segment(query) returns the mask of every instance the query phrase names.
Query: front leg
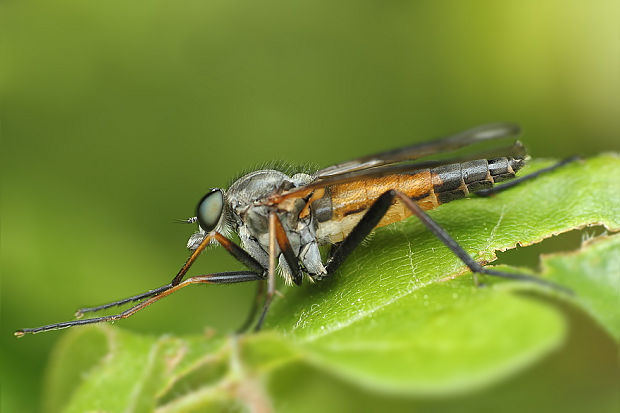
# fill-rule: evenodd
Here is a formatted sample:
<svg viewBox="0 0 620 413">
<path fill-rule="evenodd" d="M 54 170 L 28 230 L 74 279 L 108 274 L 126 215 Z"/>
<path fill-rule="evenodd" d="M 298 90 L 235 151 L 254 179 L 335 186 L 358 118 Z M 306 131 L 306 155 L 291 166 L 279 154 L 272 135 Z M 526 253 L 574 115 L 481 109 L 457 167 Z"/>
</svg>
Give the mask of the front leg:
<svg viewBox="0 0 620 413">
<path fill-rule="evenodd" d="M 187 272 L 199 255 L 209 244 L 214 239 L 232 255 L 236 259 L 251 271 L 264 278 L 266 270 L 262 265 L 247 252 L 220 233 L 213 231 L 205 236 L 198 247 L 192 253 L 186 262 L 175 276 L 170 283 L 155 289 L 123 299 L 97 306 L 84 308 L 79 309 L 76 313 L 76 317 L 81 317 L 86 313 L 95 312 L 113 307 L 123 305 L 132 302 L 140 301 L 147 298 L 155 296 L 174 287 L 180 283 Z"/>
<path fill-rule="evenodd" d="M 27 328 L 18 330 L 14 332 L 14 336 L 21 337 L 27 334 L 34 334 L 39 332 L 62 329 L 75 326 L 100 323 L 105 322 L 111 322 L 131 317 L 134 314 L 155 302 L 187 286 L 195 284 L 227 284 L 257 281 L 263 281 L 260 275 L 250 271 L 235 271 L 233 272 L 216 273 L 191 277 L 182 282 L 163 291 L 118 314 L 80 320 L 75 320 L 57 323 L 34 328 Z"/>
</svg>

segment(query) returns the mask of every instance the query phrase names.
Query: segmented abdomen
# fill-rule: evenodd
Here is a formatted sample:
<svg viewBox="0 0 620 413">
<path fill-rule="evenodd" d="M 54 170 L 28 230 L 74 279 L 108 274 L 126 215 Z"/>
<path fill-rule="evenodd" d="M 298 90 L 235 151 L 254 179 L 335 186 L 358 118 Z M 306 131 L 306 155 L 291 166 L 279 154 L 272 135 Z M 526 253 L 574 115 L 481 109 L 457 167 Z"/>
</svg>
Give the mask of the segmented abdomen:
<svg viewBox="0 0 620 413">
<path fill-rule="evenodd" d="M 508 158 L 507 157 L 489 160 L 485 159 L 441 166 L 430 170 L 433 181 L 433 191 L 437 198 L 438 205 L 456 199 L 466 197 L 469 193 L 492 187 L 496 183 L 514 177 L 516 172 L 525 164 L 523 159 Z"/>
<path fill-rule="evenodd" d="M 318 224 L 317 233 L 318 241 L 335 243 L 343 240 L 358 222 L 366 211 L 380 195 L 391 189 L 399 190 L 415 200 L 423 209 L 428 210 L 450 201 L 466 197 L 469 193 L 492 187 L 494 183 L 514 177 L 516 172 L 524 165 L 524 159 L 504 158 L 488 160 L 484 159 L 445 165 L 434 168 L 419 170 L 409 173 L 396 174 L 373 178 L 364 178 L 357 182 L 333 185 L 326 188 L 324 197 L 313 201 L 311 208 Z M 411 213 L 401 202 L 396 201 L 377 226 L 383 226 L 409 217 Z"/>
</svg>

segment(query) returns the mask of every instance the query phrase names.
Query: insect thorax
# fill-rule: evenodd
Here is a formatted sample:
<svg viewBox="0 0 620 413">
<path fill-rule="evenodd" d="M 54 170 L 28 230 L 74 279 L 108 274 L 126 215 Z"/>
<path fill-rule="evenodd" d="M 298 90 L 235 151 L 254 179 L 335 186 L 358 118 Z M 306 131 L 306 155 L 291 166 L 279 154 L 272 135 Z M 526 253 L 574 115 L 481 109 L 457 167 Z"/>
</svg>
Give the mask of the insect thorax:
<svg viewBox="0 0 620 413">
<path fill-rule="evenodd" d="M 274 194 L 307 184 L 312 178 L 306 174 L 296 174 L 291 177 L 281 172 L 273 170 L 259 170 L 246 175 L 240 178 L 233 183 L 226 193 L 226 201 L 229 207 L 232 218 L 234 229 L 238 234 L 244 249 L 260 262 L 263 267 L 268 268 L 269 234 L 269 215 L 273 207 L 261 205 L 260 201 Z M 286 210 L 279 210 L 277 214 L 285 230 L 293 251 L 303 265 L 303 269 L 310 275 L 319 275 L 325 273 L 316 239 L 315 227 L 312 214 L 299 218 L 300 213 L 306 205 L 305 199 L 298 199 Z M 279 261 L 279 265 L 286 280 L 290 281 L 291 270 L 276 245 Z"/>
</svg>

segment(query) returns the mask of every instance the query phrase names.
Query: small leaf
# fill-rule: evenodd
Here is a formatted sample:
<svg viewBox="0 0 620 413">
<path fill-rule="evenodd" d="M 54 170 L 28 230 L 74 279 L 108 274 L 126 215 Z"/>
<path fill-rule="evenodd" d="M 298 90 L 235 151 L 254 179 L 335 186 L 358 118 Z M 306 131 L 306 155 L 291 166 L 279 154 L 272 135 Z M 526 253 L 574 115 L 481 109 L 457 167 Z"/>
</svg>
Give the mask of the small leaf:
<svg viewBox="0 0 620 413">
<path fill-rule="evenodd" d="M 104 328 L 85 328 L 76 330 L 70 334 L 66 334 L 58 343 L 51 356 L 45 380 L 44 410 L 51 413 L 60 412 L 70 399 L 73 393 L 88 372 L 101 361 L 110 350 L 111 330 Z"/>
<path fill-rule="evenodd" d="M 75 395 L 64 412 L 82 412 L 90 410 L 113 411 L 131 411 L 144 412 L 152 410 L 153 405 L 152 388 L 158 385 L 162 378 L 160 373 L 163 368 L 163 356 L 169 349 L 165 340 L 154 341 L 150 338 L 138 336 L 114 329 L 112 333 L 110 351 L 99 365 L 95 366 L 89 373 L 88 377 L 78 387 Z"/>
<path fill-rule="evenodd" d="M 151 412 L 155 408 L 158 395 L 163 394 L 183 377 L 190 376 L 189 372 L 197 370 L 196 366 L 204 367 L 204 360 L 212 354 L 217 354 L 217 349 L 222 347 L 222 338 L 212 338 L 206 341 L 204 337 L 183 339 L 166 336 L 158 338 L 137 335 L 107 326 L 101 326 L 92 328 L 74 329 L 64 337 L 56 352 L 58 359 L 51 365 L 46 404 L 55 408 L 60 404 L 57 394 L 59 390 L 65 405 L 63 412 L 104 411 Z M 89 358 L 85 362 L 81 362 L 81 358 L 75 359 L 73 355 L 82 353 L 85 348 L 102 348 L 98 343 L 102 337 L 106 340 L 106 352 L 98 351 L 92 353 L 98 356 Z M 203 380 L 185 380 L 183 391 L 190 391 L 194 388 L 204 386 Z M 71 380 L 60 380 L 61 377 L 71 377 Z M 80 375 L 73 373 L 79 371 Z"/>
<path fill-rule="evenodd" d="M 616 340 L 620 343 L 620 234 L 609 237 L 603 237 L 590 241 L 580 250 L 571 254 L 559 254 L 543 258 L 544 276 L 573 289 L 576 294 L 574 298 L 577 303 L 603 326 Z"/>
</svg>

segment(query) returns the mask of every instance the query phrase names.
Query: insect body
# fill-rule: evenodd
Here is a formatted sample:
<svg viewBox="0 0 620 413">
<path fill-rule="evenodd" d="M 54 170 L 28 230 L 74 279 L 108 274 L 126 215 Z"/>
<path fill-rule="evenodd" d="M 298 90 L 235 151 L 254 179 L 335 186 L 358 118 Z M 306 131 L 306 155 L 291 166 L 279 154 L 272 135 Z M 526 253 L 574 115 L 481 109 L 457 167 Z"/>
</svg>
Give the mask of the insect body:
<svg viewBox="0 0 620 413">
<path fill-rule="evenodd" d="M 275 292 L 275 279 L 277 265 L 286 282 L 301 285 L 304 275 L 316 282 L 331 275 L 374 228 L 392 223 L 414 215 L 474 272 L 474 279 L 477 284 L 477 273 L 524 280 L 548 285 L 560 290 L 564 288 L 531 276 L 506 273 L 483 267 L 475 261 L 436 223 L 424 211 L 471 194 L 489 195 L 553 169 L 572 159 L 498 186 L 493 184 L 511 178 L 524 164 L 527 156 L 523 147 L 517 140 L 511 146 L 483 155 L 458 157 L 447 160 L 419 161 L 424 157 L 462 149 L 483 141 L 494 141 L 519 134 L 519 127 L 511 124 L 493 124 L 479 127 L 440 140 L 415 145 L 362 158 L 323 169 L 312 174 L 298 173 L 291 176 L 276 170 L 260 170 L 241 176 L 227 190 L 214 188 L 202 198 L 196 207 L 196 216 L 183 221 L 189 223 L 198 223 L 198 231 L 191 236 L 187 246 L 193 253 L 170 283 L 145 293 L 103 305 L 79 310 L 77 316 L 132 302 L 140 302 L 119 314 L 87 319 L 81 319 L 16 331 L 18 335 L 126 318 L 156 301 L 188 285 L 201 283 L 222 284 L 254 281 L 268 286 L 264 299 L 264 307 L 255 328 L 260 329 Z M 248 268 L 247 270 L 195 276 L 182 280 L 192 264 L 209 243 L 218 243 Z M 319 249 L 323 245 L 332 245 L 328 259 L 323 262 Z M 232 242 L 227 236 L 236 231 L 241 241 L 241 247 Z M 256 318 L 251 314 L 247 326 Z"/>
</svg>

